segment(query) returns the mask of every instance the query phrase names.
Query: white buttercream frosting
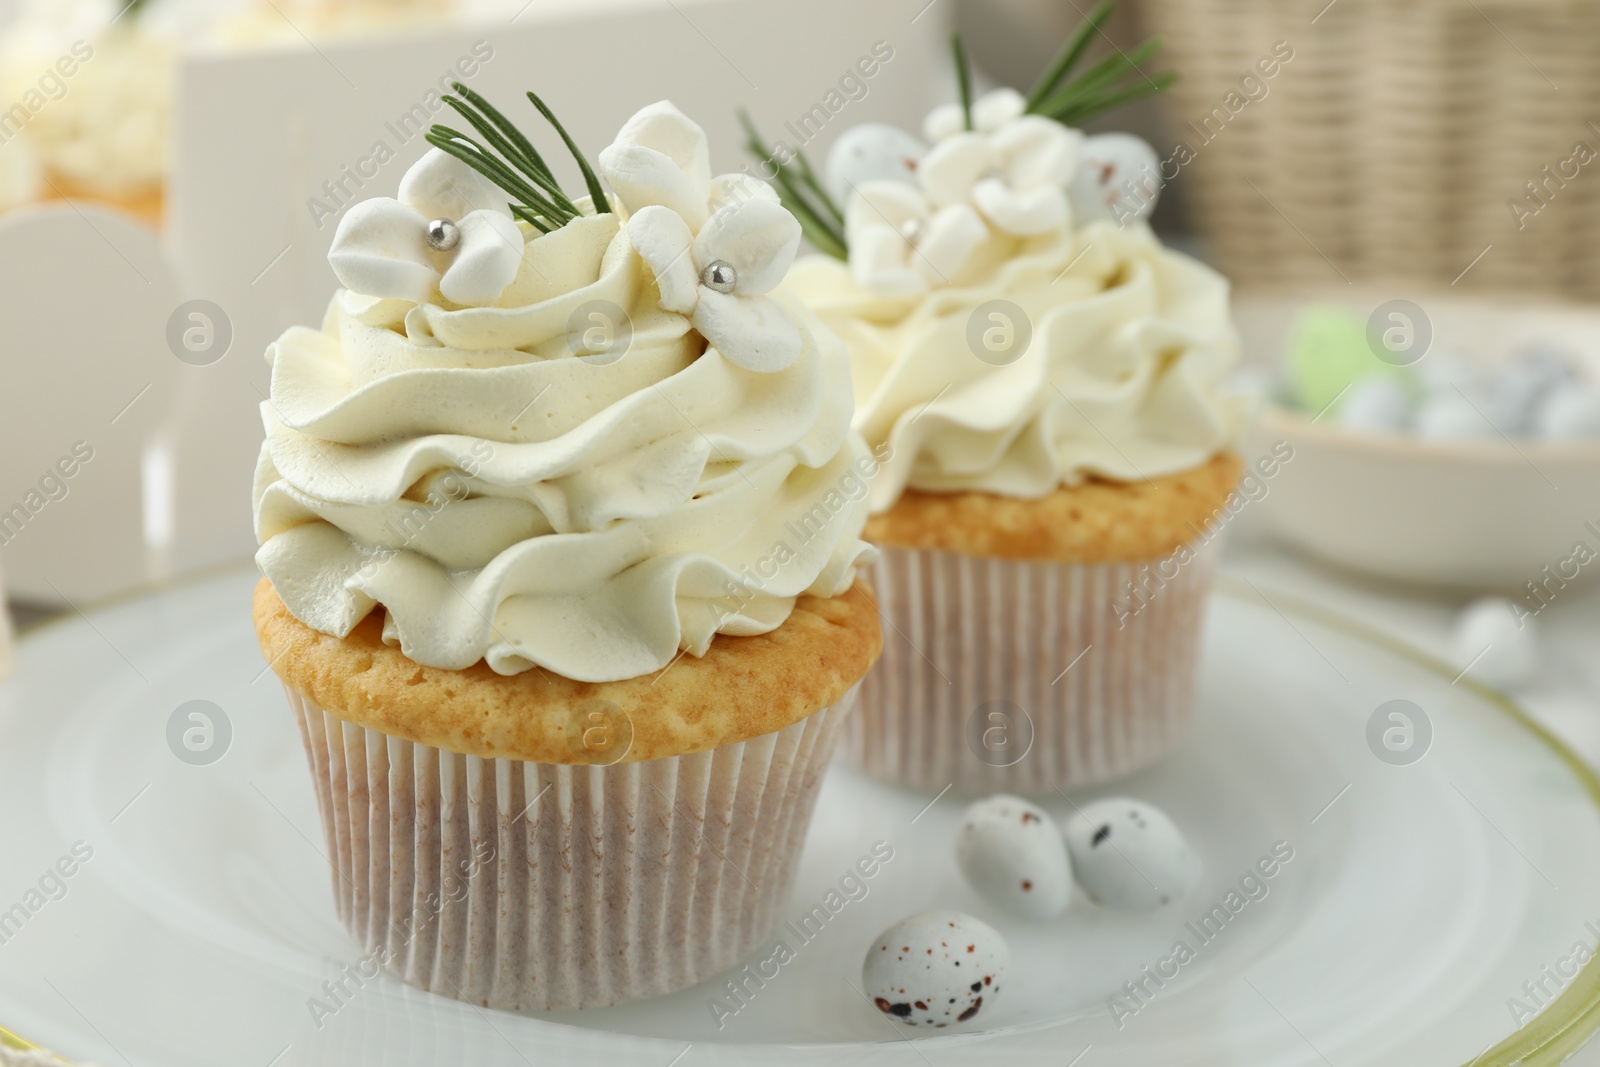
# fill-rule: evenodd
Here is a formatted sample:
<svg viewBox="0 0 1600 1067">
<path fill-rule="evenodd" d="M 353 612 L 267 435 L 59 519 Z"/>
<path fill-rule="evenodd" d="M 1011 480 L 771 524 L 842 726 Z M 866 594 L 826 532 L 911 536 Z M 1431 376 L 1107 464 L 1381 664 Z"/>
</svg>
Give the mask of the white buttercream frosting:
<svg viewBox="0 0 1600 1067">
<path fill-rule="evenodd" d="M 868 548 L 860 539 L 875 462 L 851 427 L 847 354 L 806 309 L 781 289 L 764 296 L 798 336 L 797 355 L 782 369 L 751 369 L 727 358 L 697 330 L 691 314 L 665 306 L 653 269 L 631 242 L 625 213 L 581 217 L 546 236 L 521 223 L 522 253 L 515 279 L 480 306 L 462 306 L 438 293 L 337 294 L 320 329 L 292 328 L 271 348 L 272 398 L 261 408 L 267 432 L 254 490 L 260 565 L 293 615 L 314 628 L 341 637 L 379 604 L 385 609 L 384 637 L 418 663 L 457 670 L 482 660 L 504 675 L 539 667 L 585 682 L 630 678 L 667 667 L 678 653 L 703 654 L 716 634 L 767 633 L 784 623 L 798 594 L 842 594 Z M 432 280 L 449 277 L 449 262 L 424 263 Z"/>
<path fill-rule="evenodd" d="M 1224 279 L 1206 266 L 1164 248 L 1142 222 L 1122 227 L 1103 221 L 1027 239 L 995 236 L 981 258 L 951 284 L 919 294 L 894 295 L 858 286 L 848 265 L 824 256 L 805 257 L 792 269 L 787 285 L 842 337 L 851 354 L 859 430 L 887 459 L 871 490 L 873 512 L 890 508 L 907 488 L 931 491 L 977 490 L 1032 499 L 1092 475 L 1131 482 L 1193 468 L 1239 439 L 1249 405 L 1223 387 L 1239 353 Z M 981 306 L 1003 300 L 1020 309 L 1031 337 L 1022 349 L 1020 326 L 1011 310 Z M 983 334 L 993 329 L 997 351 L 984 351 Z"/>
</svg>

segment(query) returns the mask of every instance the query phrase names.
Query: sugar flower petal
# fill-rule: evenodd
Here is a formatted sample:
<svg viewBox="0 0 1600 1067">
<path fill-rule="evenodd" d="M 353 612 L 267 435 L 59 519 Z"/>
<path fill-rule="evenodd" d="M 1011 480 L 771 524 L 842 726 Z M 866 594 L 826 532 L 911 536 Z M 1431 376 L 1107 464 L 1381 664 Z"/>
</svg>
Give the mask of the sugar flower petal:
<svg viewBox="0 0 1600 1067">
<path fill-rule="evenodd" d="M 950 136 L 936 144 L 923 159 L 918 170 L 919 183 L 932 201 L 940 205 L 962 202 L 968 198 L 974 185 L 996 164 L 995 156 L 985 135 L 967 132 Z"/>
<path fill-rule="evenodd" d="M 508 195 L 467 164 L 440 149 L 429 150 L 402 178 L 398 194 L 400 201 L 427 215 L 429 219 L 444 218 L 457 221 L 474 211 L 490 209 L 509 216 Z"/>
<path fill-rule="evenodd" d="M 660 205 L 679 212 L 694 231 L 707 219 L 711 184 L 709 150 L 704 131 L 668 101 L 660 101 L 637 112 L 624 126 L 613 143 L 599 154 L 600 169 L 629 213 L 650 205 Z"/>
<path fill-rule="evenodd" d="M 727 262 L 736 272 L 736 294 L 742 296 L 764 294 L 779 285 L 788 272 L 799 246 L 801 229 L 793 215 L 776 202 L 764 199 L 752 199 L 722 208 L 712 215 L 694 241 L 694 259 L 700 270 L 717 261 Z"/>
<path fill-rule="evenodd" d="M 651 205 L 640 210 L 630 217 L 627 224 L 628 240 L 653 271 L 660 293 L 660 305 L 663 309 L 684 314 L 692 313 L 698 299 L 699 276 L 691 252 L 693 237 L 682 216 L 666 207 Z"/>
<path fill-rule="evenodd" d="M 341 284 L 355 293 L 370 297 L 406 300 L 421 304 L 431 299 L 440 276 L 434 265 L 434 254 L 425 241 L 426 219 L 414 209 L 392 198 L 376 198 L 352 204 L 340 220 L 328 259 Z"/>
<path fill-rule="evenodd" d="M 989 238 L 989 230 L 975 210 L 965 204 L 949 205 L 935 212 L 926 224 L 911 262 L 931 283 L 948 284 L 960 275 L 976 251 Z"/>
<path fill-rule="evenodd" d="M 798 326 L 775 300 L 766 296 L 742 297 L 701 288 L 701 297 L 692 320 L 696 328 L 729 361 L 748 370 L 769 373 L 787 369 L 798 357 L 803 343 Z"/>
<path fill-rule="evenodd" d="M 509 215 L 491 210 L 476 210 L 459 219 L 460 240 L 452 262 L 438 285 L 442 295 L 451 302 L 466 306 L 484 306 L 493 304 L 516 277 L 522 261 L 525 243 L 521 229 Z"/>
</svg>

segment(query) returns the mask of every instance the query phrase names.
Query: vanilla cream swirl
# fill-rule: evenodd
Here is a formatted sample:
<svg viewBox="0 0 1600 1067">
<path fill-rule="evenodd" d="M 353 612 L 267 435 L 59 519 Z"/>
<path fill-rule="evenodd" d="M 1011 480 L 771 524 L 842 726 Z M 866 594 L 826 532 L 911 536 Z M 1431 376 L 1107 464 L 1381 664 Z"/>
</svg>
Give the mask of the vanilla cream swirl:
<svg viewBox="0 0 1600 1067">
<path fill-rule="evenodd" d="M 491 307 L 469 307 L 337 294 L 320 329 L 292 328 L 270 349 L 271 399 L 261 407 L 267 434 L 254 485 L 259 564 L 293 615 L 314 629 L 341 637 L 379 604 L 385 609 L 384 638 L 420 664 L 459 670 L 482 660 L 502 675 L 539 667 L 582 682 L 631 678 L 667 667 L 681 651 L 703 655 L 716 633 L 750 636 L 782 625 L 800 594 L 834 596 L 847 589 L 868 546 L 860 541 L 874 461 L 850 426 L 847 356 L 842 346 L 787 294 L 773 294 L 804 337 L 800 356 L 782 372 L 744 370 L 710 348 L 684 315 L 662 311 L 653 279 L 612 214 L 582 217 L 553 233 L 529 238 L 517 277 Z M 622 357 L 575 355 L 568 331 L 585 329 L 611 306 L 627 311 L 632 336 Z"/>
<path fill-rule="evenodd" d="M 858 409 L 854 423 L 886 461 L 870 490 L 872 512 L 888 510 L 908 488 L 937 492 L 972 490 L 1033 499 L 1093 475 L 1128 483 L 1191 469 L 1238 441 L 1246 422 L 1248 402 L 1223 386 L 1238 357 L 1238 340 L 1228 312 L 1228 285 L 1220 275 L 1188 257 L 1166 250 L 1142 222 L 1122 227 L 1104 221 L 1028 239 L 997 238 L 948 285 L 913 297 L 878 295 L 854 284 L 848 265 L 822 256 L 805 257 L 793 267 L 786 285 L 843 338 L 849 350 Z M 1009 327 L 1015 348 L 981 358 L 983 331 Z M 1031 337 L 1023 349 L 1013 314 L 988 304 L 1003 300 L 1021 309 Z"/>
</svg>

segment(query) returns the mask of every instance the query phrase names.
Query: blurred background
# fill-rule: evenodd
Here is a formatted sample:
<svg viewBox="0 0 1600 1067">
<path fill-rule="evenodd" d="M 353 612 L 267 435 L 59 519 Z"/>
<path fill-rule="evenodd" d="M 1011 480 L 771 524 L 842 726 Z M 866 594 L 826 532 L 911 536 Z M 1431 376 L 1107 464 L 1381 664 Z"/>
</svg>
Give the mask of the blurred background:
<svg viewBox="0 0 1600 1067">
<path fill-rule="evenodd" d="M 335 283 L 324 257 L 340 214 L 351 201 L 393 193 L 453 79 L 500 100 L 537 86 L 592 155 L 641 103 L 667 95 L 708 127 L 719 171 L 743 166 L 735 108 L 820 162 L 841 131 L 865 121 L 917 130 L 929 108 L 954 98 L 948 34 L 963 35 L 980 85 L 1028 88 L 1090 8 L 1073 0 L 815 0 L 804 5 L 748 0 L 0 0 L 0 570 L 15 617 L 25 623 L 251 556 L 249 489 L 268 381 L 262 351 L 289 324 L 317 322 Z M 1155 229 L 1166 241 L 1211 263 L 1233 280 L 1246 365 L 1239 380 L 1263 399 L 1247 458 L 1288 453 L 1293 461 L 1245 482 L 1231 533 L 1234 565 L 1345 606 L 1520 694 L 1591 757 L 1600 757 L 1599 675 L 1588 654 L 1600 628 L 1600 298 L 1600 3 L 1554 0 L 1125 0 L 1094 41 L 1091 60 L 1161 37 L 1148 71 L 1176 71 L 1175 88 L 1097 120 L 1092 129 L 1135 132 L 1160 159 Z M 867 54 L 889 56 L 864 80 L 850 73 Z"/>
</svg>

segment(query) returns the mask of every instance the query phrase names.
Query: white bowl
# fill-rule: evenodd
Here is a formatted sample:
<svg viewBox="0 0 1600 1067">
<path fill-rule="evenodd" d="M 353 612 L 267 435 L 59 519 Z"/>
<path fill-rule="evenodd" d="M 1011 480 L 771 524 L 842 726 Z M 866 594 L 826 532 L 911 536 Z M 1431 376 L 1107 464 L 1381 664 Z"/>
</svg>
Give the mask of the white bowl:
<svg viewBox="0 0 1600 1067">
<path fill-rule="evenodd" d="M 1282 440 L 1295 450 L 1259 504 L 1261 521 L 1283 540 L 1325 561 L 1391 580 L 1530 594 L 1529 582 L 1547 599 L 1600 574 L 1600 442 L 1551 443 L 1520 439 L 1465 442 L 1424 441 L 1404 435 L 1348 430 L 1323 419 L 1269 404 L 1247 446 L 1247 456 L 1264 455 Z M 1235 305 L 1248 362 L 1262 369 L 1279 365 L 1289 329 L 1309 303 L 1345 306 L 1364 317 L 1381 304 L 1396 298 L 1411 299 L 1426 311 L 1436 335 L 1428 358 L 1442 350 L 1468 351 L 1487 359 L 1504 358 L 1529 342 L 1550 341 L 1587 359 L 1591 373 L 1600 378 L 1600 310 L 1390 290 L 1285 293 L 1241 298 Z"/>
</svg>

